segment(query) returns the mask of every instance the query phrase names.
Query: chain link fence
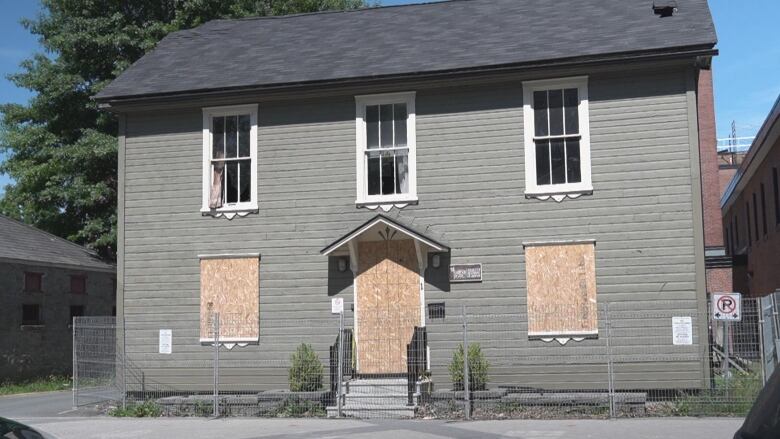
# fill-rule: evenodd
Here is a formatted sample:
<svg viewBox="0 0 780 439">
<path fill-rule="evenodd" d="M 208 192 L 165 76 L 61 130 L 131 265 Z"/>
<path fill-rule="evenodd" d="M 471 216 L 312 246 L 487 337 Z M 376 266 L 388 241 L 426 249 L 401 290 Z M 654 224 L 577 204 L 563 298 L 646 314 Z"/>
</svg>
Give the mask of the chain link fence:
<svg viewBox="0 0 780 439">
<path fill-rule="evenodd" d="M 152 407 L 151 414 L 174 416 L 227 416 L 484 419 L 521 418 L 606 418 L 652 416 L 741 416 L 747 412 L 766 378 L 766 365 L 777 362 L 776 351 L 769 352 L 766 333 L 777 337 L 777 303 L 774 299 L 769 308 L 755 299 L 743 299 L 743 321 L 726 323 L 712 320 L 707 309 L 680 310 L 679 302 L 653 303 L 653 310 L 636 312 L 634 303 L 599 304 L 589 333 L 528 336 L 529 320 L 546 317 L 524 313 L 474 314 L 467 308 L 430 310 L 423 326 L 420 311 L 393 310 L 359 315 L 334 315 L 302 321 L 278 319 L 261 327 L 261 344 L 240 338 L 251 324 L 240 316 L 214 314 L 208 317 L 206 337 L 198 337 L 197 330 L 174 329 L 171 338 L 142 322 L 124 323 L 125 333 L 112 318 L 81 317 L 74 320 L 74 405 L 96 404 Z M 582 316 L 571 310 L 545 310 L 560 323 L 570 319 L 573 327 L 582 328 Z"/>
</svg>

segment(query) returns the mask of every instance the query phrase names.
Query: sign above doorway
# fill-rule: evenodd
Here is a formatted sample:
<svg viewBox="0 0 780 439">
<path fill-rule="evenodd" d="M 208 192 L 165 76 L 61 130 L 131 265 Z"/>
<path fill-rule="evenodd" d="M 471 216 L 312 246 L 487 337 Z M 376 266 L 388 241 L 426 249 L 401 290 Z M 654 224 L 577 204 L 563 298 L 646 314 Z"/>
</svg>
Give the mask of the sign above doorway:
<svg viewBox="0 0 780 439">
<path fill-rule="evenodd" d="M 474 263 L 472 264 L 454 264 L 449 266 L 449 278 L 450 282 L 482 282 L 482 263 Z"/>
</svg>

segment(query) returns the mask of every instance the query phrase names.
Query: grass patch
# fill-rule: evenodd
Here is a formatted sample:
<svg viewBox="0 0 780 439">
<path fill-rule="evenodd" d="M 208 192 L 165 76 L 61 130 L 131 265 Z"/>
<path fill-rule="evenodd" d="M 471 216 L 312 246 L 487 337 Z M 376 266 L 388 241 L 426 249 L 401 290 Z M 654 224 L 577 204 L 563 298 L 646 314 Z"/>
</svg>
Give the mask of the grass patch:
<svg viewBox="0 0 780 439">
<path fill-rule="evenodd" d="M 740 373 L 735 373 L 728 379 L 722 376 L 715 377 L 715 388 L 695 395 L 688 395 L 678 400 L 673 407 L 673 414 L 683 416 L 743 416 L 747 415 L 763 385 L 758 373 Z"/>
<path fill-rule="evenodd" d="M 119 407 L 111 409 L 108 413 L 109 416 L 118 417 L 159 417 L 162 413 L 161 407 L 153 401 L 146 401 L 142 403 L 137 403 L 127 404 L 125 408 Z"/>
<path fill-rule="evenodd" d="M 54 391 L 67 390 L 71 389 L 71 381 L 69 377 L 52 375 L 45 377 L 19 381 L 3 381 L 0 385 L 0 395 L 8 395 L 26 393 Z"/>
</svg>

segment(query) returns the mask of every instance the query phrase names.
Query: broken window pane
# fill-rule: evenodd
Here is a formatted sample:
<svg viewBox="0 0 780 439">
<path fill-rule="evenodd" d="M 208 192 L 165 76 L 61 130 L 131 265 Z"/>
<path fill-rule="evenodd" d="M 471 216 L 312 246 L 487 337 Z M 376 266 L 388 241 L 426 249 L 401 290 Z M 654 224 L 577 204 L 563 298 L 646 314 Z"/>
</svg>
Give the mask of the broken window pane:
<svg viewBox="0 0 780 439">
<path fill-rule="evenodd" d="M 249 202 L 251 199 L 251 160 L 241 160 L 239 163 L 239 170 L 240 174 L 239 178 L 240 182 L 240 197 L 239 195 L 240 202 Z"/>
<path fill-rule="evenodd" d="M 550 184 L 550 170 L 549 141 L 546 140 L 536 141 L 536 169 L 537 185 L 545 185 Z"/>
<path fill-rule="evenodd" d="M 224 117 L 214 117 L 213 120 L 213 139 L 212 143 L 213 149 L 213 158 L 220 158 L 224 157 L 224 131 L 225 127 L 224 122 Z"/>
<path fill-rule="evenodd" d="M 394 143 L 396 147 L 401 146 L 407 146 L 407 115 L 406 104 L 394 104 L 394 113 L 395 135 L 395 141 Z"/>
<path fill-rule="evenodd" d="M 375 152 L 369 152 L 367 158 L 367 165 L 368 195 L 378 195 L 380 191 L 380 160 L 379 153 Z"/>
<path fill-rule="evenodd" d="M 575 88 L 564 90 L 565 125 L 565 130 L 566 134 L 579 134 L 578 121 L 578 90 Z"/>
<path fill-rule="evenodd" d="M 382 195 L 395 194 L 395 164 L 394 155 L 391 151 L 386 153 L 382 153 L 381 162 Z"/>
<path fill-rule="evenodd" d="M 550 134 L 551 136 L 563 134 L 563 101 L 562 90 L 549 90 L 549 116 Z"/>
<path fill-rule="evenodd" d="M 547 102 L 547 91 L 536 91 L 533 95 L 534 118 L 535 130 L 535 136 L 541 137 L 548 135 L 548 125 Z"/>
<path fill-rule="evenodd" d="M 227 158 L 232 158 L 236 157 L 237 153 L 237 116 L 227 116 L 225 119 L 225 153 Z"/>
<path fill-rule="evenodd" d="M 378 147 L 379 143 L 379 106 L 366 106 L 366 117 L 367 139 L 367 146 L 369 149 Z"/>
<path fill-rule="evenodd" d="M 563 139 L 552 139 L 550 145 L 550 158 L 551 160 L 552 184 L 557 184 L 566 183 L 565 160 L 564 142 Z"/>
<path fill-rule="evenodd" d="M 380 132 L 381 146 L 384 148 L 393 146 L 393 104 L 380 105 Z"/>
<path fill-rule="evenodd" d="M 567 139 L 566 144 L 567 170 L 567 183 L 577 183 L 581 182 L 581 173 L 580 150 L 580 141 L 577 139 Z"/>
<path fill-rule="evenodd" d="M 407 152 L 403 152 L 399 151 L 396 155 L 396 193 L 408 193 L 408 157 Z"/>
<path fill-rule="evenodd" d="M 238 200 L 238 163 L 234 161 L 232 162 L 226 162 L 226 203 L 236 203 Z"/>
<path fill-rule="evenodd" d="M 240 115 L 238 121 L 238 137 L 239 153 L 239 157 L 250 157 L 250 131 L 251 127 L 249 115 Z"/>
</svg>

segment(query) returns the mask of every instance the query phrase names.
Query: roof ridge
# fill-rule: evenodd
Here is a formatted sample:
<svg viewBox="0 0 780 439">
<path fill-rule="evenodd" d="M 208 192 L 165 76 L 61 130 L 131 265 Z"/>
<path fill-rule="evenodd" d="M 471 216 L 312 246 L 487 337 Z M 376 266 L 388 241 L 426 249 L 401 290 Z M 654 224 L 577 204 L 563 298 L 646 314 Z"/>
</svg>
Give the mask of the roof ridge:
<svg viewBox="0 0 780 439">
<path fill-rule="evenodd" d="M 97 258 L 100 262 L 109 264 L 101 258 L 98 253 L 93 250 L 51 233 L 31 225 L 5 215 L 0 214 L 0 218 L 6 219 L 12 222 L 28 228 L 36 232 L 46 235 L 75 247 L 88 254 Z"/>
<path fill-rule="evenodd" d="M 413 3 L 375 6 L 362 7 L 353 9 L 327 10 L 291 14 L 258 16 L 235 18 L 222 18 L 210 20 L 202 25 L 206 25 L 210 23 L 221 22 L 252 21 L 255 20 L 278 20 L 296 18 L 307 16 L 333 14 L 351 13 L 360 12 L 377 11 L 400 8 L 417 7 L 475 1 L 473 0 L 429 0 L 421 3 Z"/>
</svg>

